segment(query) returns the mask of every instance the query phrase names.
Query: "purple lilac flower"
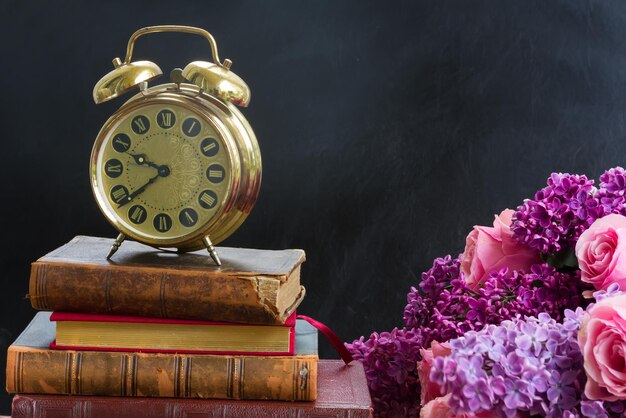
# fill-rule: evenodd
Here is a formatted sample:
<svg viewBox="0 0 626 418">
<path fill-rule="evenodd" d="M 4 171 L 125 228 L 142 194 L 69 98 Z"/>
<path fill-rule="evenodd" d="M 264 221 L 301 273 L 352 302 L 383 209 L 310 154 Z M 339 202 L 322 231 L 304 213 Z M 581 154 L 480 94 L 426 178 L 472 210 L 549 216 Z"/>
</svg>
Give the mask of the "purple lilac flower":
<svg viewBox="0 0 626 418">
<path fill-rule="evenodd" d="M 601 401 L 581 401 L 581 412 L 583 416 L 591 418 L 608 418 L 609 416 L 606 409 Z"/>
<path fill-rule="evenodd" d="M 412 288 L 407 297 L 407 305 L 404 312 L 404 320 L 407 328 L 419 329 L 425 346 L 429 346 L 432 341 L 445 341 L 463 335 L 468 331 L 481 329 L 488 324 L 498 324 L 503 320 L 512 318 L 518 315 L 538 315 L 544 312 L 559 321 L 565 309 L 573 309 L 585 303 L 581 295 L 588 286 L 580 281 L 580 272 L 567 273 L 559 271 L 545 263 L 532 266 L 529 272 L 514 271 L 510 272 L 506 269 L 492 273 L 479 290 L 473 290 L 467 287 L 459 271 L 460 260 L 447 257 L 435 259 L 433 267 L 422 275 L 423 280 L 420 284 L 420 289 Z"/>
<path fill-rule="evenodd" d="M 476 356 L 482 356 L 484 359 L 481 383 L 494 388 L 494 395 L 491 403 L 483 405 L 480 409 L 471 411 L 477 413 L 494 409 L 498 410 L 504 415 L 510 416 L 515 410 L 530 411 L 536 409 L 542 400 L 541 391 L 523 377 L 547 370 L 535 350 L 525 351 L 518 349 L 518 343 L 529 333 L 521 327 L 536 329 L 542 326 L 548 335 L 551 331 L 558 330 L 556 321 L 541 324 L 537 319 L 532 317 L 522 321 L 517 318 L 505 321 L 500 325 L 490 325 L 478 332 L 471 331 L 450 345 L 452 350 L 451 355 L 433 363 L 431 378 L 443 387 L 446 392 L 451 393 L 450 405 L 456 415 L 469 412 L 467 406 L 471 403 L 476 404 L 472 392 L 462 390 L 469 383 L 468 378 L 463 369 L 455 371 L 456 376 L 455 380 L 449 380 L 446 375 L 441 373 L 440 368 L 452 364 L 461 365 Z M 464 339 L 488 339 L 493 336 L 494 345 L 501 346 L 503 354 L 495 360 L 490 358 L 480 346 L 473 352 L 466 350 L 460 352 L 454 348 L 459 345 L 465 346 Z M 546 351 L 545 344 L 541 344 L 541 349 Z M 538 385 L 546 392 L 545 385 Z"/>
<path fill-rule="evenodd" d="M 566 173 L 552 173 L 547 182 L 547 186 L 537 192 L 534 199 L 527 199 L 515 211 L 511 228 L 515 239 L 524 244 L 544 254 L 553 254 L 565 249 L 574 247 L 579 236 L 597 219 L 605 215 L 604 207 L 594 195 L 596 191 L 593 180 L 589 180 L 586 176 Z"/>
<path fill-rule="evenodd" d="M 416 367 L 417 363 L 421 358 L 419 351 L 423 346 L 423 339 L 418 330 L 395 329 L 390 332 L 374 333 L 367 340 L 362 337 L 351 344 L 345 344 L 355 359 L 363 363 L 375 410 L 378 417 L 391 417 L 396 416 L 417 417 L 419 413 L 420 387 Z"/>
<path fill-rule="evenodd" d="M 595 196 L 603 207 L 606 214 L 615 213 L 626 216 L 626 171 L 620 166 L 605 171 L 600 177 L 600 183 L 599 188 Z"/>
<path fill-rule="evenodd" d="M 549 402 L 554 405 L 558 405 L 566 409 L 573 408 L 576 404 L 576 392 L 575 383 L 579 373 L 575 370 L 568 370 L 562 373 L 557 370 L 553 370 L 548 380 L 548 387 L 546 394 Z"/>
<path fill-rule="evenodd" d="M 615 282 L 614 282 L 605 290 L 601 290 L 593 292 L 593 297 L 597 303 L 604 299 L 618 294 L 621 293 L 619 283 Z"/>
<path fill-rule="evenodd" d="M 494 396 L 492 389 L 487 384 L 486 379 L 478 379 L 473 383 L 469 383 L 461 389 L 464 396 L 470 400 L 467 405 L 467 411 L 473 413 L 482 410 L 488 409 L 493 402 Z"/>
<path fill-rule="evenodd" d="M 460 271 L 460 260 L 449 255 L 435 260 L 431 269 L 423 273 L 419 289 L 412 288 L 407 297 L 408 303 L 404 312 L 405 329 L 395 329 L 390 333 L 373 334 L 367 340 L 362 337 L 347 346 L 354 356 L 364 364 L 376 412 L 388 416 L 396 412 L 410 414 L 419 412 L 419 386 L 414 363 L 419 360 L 419 348 L 428 348 L 433 340 L 443 342 L 459 337 L 470 331 L 477 331 L 490 324 L 499 324 L 504 320 L 514 318 L 518 315 L 533 315 L 551 322 L 551 316 L 559 320 L 563 318 L 564 309 L 574 309 L 585 302 L 580 295 L 587 285 L 581 282 L 579 273 L 561 273 L 547 264 L 533 265 L 528 273 L 504 270 L 492 274 L 478 291 L 468 288 Z M 465 340 L 452 340 L 457 352 L 473 352 L 477 347 L 491 360 L 496 361 L 505 353 L 503 342 L 508 338 L 506 334 L 499 336 L 497 331 L 494 335 L 481 339 L 469 334 Z M 542 327 L 532 327 L 528 325 L 520 336 L 523 347 L 534 353 L 547 338 Z M 549 375 L 536 374 L 532 385 L 545 389 Z M 475 361 L 466 365 L 467 369 L 478 370 Z"/>
<path fill-rule="evenodd" d="M 577 336 L 584 310 L 575 311 L 567 311 L 562 322 L 558 322 L 544 314 L 539 317 L 518 317 L 504 321 L 499 325 L 489 325 L 479 332 L 471 331 L 463 336 L 450 342 L 451 355 L 434 359 L 430 379 L 443 387 L 444 392 L 451 394 L 449 405 L 456 415 L 477 413 L 494 410 L 502 416 L 512 417 L 520 412 L 551 417 L 620 417 L 625 408 L 624 402 L 601 402 L 587 400 L 583 394 L 586 378 L 583 365 L 583 357 L 577 342 Z M 501 356 L 492 356 L 493 346 L 500 346 Z M 536 337 L 531 345 L 528 340 L 529 335 Z M 477 365 L 481 365 L 481 370 L 475 371 Z M 469 362 L 474 366 L 471 370 L 468 366 Z"/>
</svg>

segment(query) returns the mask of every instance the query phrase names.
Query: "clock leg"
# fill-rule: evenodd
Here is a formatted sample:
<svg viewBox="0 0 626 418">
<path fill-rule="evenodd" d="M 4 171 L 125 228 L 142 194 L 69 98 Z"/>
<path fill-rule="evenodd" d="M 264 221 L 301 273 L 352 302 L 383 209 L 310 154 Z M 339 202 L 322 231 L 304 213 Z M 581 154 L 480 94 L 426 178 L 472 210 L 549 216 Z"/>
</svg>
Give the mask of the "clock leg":
<svg viewBox="0 0 626 418">
<path fill-rule="evenodd" d="M 211 241 L 208 235 L 203 238 L 203 242 L 205 245 L 211 257 L 215 263 L 216 265 L 221 266 L 221 262 L 218 255 L 216 250 Z"/>
<path fill-rule="evenodd" d="M 125 239 L 126 237 L 124 234 L 120 233 L 113 244 L 107 256 L 107 259 L 110 259 L 114 253 L 118 250 L 120 246 Z"/>
</svg>

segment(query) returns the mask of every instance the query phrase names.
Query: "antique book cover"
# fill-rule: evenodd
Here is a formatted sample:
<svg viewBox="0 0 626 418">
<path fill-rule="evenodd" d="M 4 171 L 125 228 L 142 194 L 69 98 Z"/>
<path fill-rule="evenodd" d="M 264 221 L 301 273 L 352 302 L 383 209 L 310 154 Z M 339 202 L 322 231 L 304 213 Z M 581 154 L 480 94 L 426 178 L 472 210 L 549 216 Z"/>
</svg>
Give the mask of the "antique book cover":
<svg viewBox="0 0 626 418">
<path fill-rule="evenodd" d="M 205 398 L 287 400 L 292 401 L 315 400 L 317 391 L 317 330 L 305 321 L 297 320 L 295 356 L 263 356 L 140 353 L 63 350 L 50 349 L 49 345 L 55 339 L 55 325 L 49 320 L 51 312 L 39 312 L 26 329 L 8 349 L 7 359 L 6 388 L 9 393 L 58 394 L 113 396 Z"/>
<path fill-rule="evenodd" d="M 52 415 L 61 418 L 150 417 L 154 418 L 195 417 L 271 417 L 284 418 L 301 417 L 367 418 L 372 417 L 372 408 L 363 367 L 360 362 L 354 362 L 349 365 L 337 360 L 320 360 L 318 368 L 318 396 L 314 402 L 251 401 L 241 400 L 195 400 L 189 399 L 143 398 L 43 395 L 16 395 L 13 400 L 12 418 L 32 418 Z"/>
<path fill-rule="evenodd" d="M 56 349 L 111 351 L 178 353 L 217 354 L 282 355 L 294 355 L 296 314 L 292 314 L 284 324 L 275 325 L 204 321 L 122 316 L 57 312 L 53 312 L 49 320 L 56 322 L 56 338 L 49 347 Z"/>
<path fill-rule="evenodd" d="M 161 251 L 136 242 L 126 240 L 112 259 L 107 260 L 106 256 L 114 240 L 105 238 L 78 236 L 71 241 L 41 258 L 32 264 L 28 296 L 34 309 L 87 313 L 269 324 L 281 324 L 293 313 L 304 297 L 305 289 L 300 284 L 300 267 L 306 258 L 303 250 L 293 249 L 276 251 L 220 247 L 219 252 L 223 265 L 215 266 L 206 251 L 179 254 Z"/>
</svg>

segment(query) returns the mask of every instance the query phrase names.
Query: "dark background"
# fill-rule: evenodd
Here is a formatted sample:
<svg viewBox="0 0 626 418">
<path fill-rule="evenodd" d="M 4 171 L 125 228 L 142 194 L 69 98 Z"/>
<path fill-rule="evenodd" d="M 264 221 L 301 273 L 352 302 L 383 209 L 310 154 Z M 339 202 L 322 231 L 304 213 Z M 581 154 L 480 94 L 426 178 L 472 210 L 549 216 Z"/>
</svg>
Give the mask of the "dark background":
<svg viewBox="0 0 626 418">
<path fill-rule="evenodd" d="M 4 0 L 0 4 L 1 93 L 0 98 L 0 175 L 2 187 L 0 213 L 2 229 L 0 323 L 3 369 L 7 347 L 35 314 L 26 298 L 30 263 L 78 234 L 114 237 L 116 233 L 95 205 L 88 179 L 88 161 L 94 138 L 103 122 L 124 102 L 122 98 L 96 107 L 91 98 L 94 83 L 111 68 L 111 58 L 124 57 L 128 37 L 139 27 L 157 24 L 183 24 L 203 27 L 215 35 L 222 58 L 232 58 L 234 71 L 248 83 L 253 93 L 250 107 L 244 110 L 260 141 L 264 164 L 262 193 L 248 221 L 222 245 L 275 249 L 303 248 L 308 256 L 301 275 L 308 294 L 299 311 L 329 324 L 345 341 L 401 325 L 406 293 L 436 256 L 463 251 L 465 236 L 474 224 L 490 225 L 494 215 L 506 207 L 513 208 L 543 185 L 551 171 L 585 173 L 596 179 L 604 169 L 626 163 L 626 3 L 579 1 L 242 1 L 171 1 L 45 2 Z M 191 35 L 156 34 L 140 39 L 133 58 L 155 60 L 165 72 L 197 59 L 210 60 L 207 41 Z M 320 340 L 322 357 L 337 357 L 328 344 Z M 2 395 L 0 413 L 9 413 L 9 395 Z"/>
</svg>

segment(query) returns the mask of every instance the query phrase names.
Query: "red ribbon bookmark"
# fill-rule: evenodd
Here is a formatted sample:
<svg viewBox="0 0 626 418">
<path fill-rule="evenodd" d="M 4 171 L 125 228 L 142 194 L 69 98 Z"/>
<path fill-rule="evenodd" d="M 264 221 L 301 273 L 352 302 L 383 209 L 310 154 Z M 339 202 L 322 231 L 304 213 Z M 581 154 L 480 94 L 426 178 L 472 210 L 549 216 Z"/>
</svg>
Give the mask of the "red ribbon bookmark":
<svg viewBox="0 0 626 418">
<path fill-rule="evenodd" d="M 304 315 L 297 315 L 297 319 L 303 319 L 309 323 L 323 334 L 335 349 L 341 357 L 345 364 L 348 364 L 354 360 L 351 354 L 346 348 L 343 343 L 335 333 L 328 327 L 324 324 L 314 319 Z"/>
</svg>

